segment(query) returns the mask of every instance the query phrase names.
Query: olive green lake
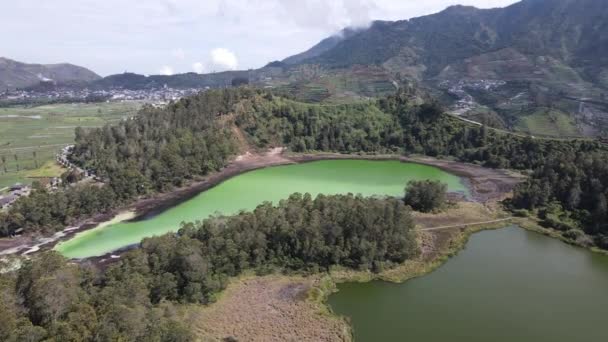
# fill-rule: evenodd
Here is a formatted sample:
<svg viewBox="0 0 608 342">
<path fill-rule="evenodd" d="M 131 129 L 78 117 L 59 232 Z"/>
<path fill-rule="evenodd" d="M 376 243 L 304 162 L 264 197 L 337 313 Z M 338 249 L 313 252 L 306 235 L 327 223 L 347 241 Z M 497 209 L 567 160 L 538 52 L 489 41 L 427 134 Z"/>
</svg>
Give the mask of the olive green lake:
<svg viewBox="0 0 608 342">
<path fill-rule="evenodd" d="M 433 273 L 399 284 L 380 282 L 339 284 L 337 293 L 330 296 L 329 304 L 335 313 L 349 317 L 353 326 L 355 341 L 426 341 L 506 342 L 571 341 L 608 341 L 608 329 L 605 324 L 608 316 L 608 257 L 564 244 L 560 241 L 514 227 L 500 230 L 482 232 L 472 236 L 465 249 Z"/>
<path fill-rule="evenodd" d="M 276 203 L 294 193 L 309 193 L 314 196 L 321 194 L 353 194 L 389 196 L 402 196 L 407 181 L 424 179 L 439 180 L 447 184 L 451 192 L 461 192 L 468 196 L 468 191 L 461 178 L 434 167 L 419 164 L 394 161 L 331 160 L 292 165 L 272 167 L 253 171 L 231 178 L 212 188 L 149 219 L 135 222 L 124 222 L 97 228 L 82 232 L 55 247 L 63 255 L 70 258 L 85 258 L 103 255 L 140 242 L 143 238 L 160 235 L 178 230 L 182 222 L 191 222 L 204 219 L 216 214 L 232 215 L 242 210 L 250 210 L 267 201 Z"/>
</svg>

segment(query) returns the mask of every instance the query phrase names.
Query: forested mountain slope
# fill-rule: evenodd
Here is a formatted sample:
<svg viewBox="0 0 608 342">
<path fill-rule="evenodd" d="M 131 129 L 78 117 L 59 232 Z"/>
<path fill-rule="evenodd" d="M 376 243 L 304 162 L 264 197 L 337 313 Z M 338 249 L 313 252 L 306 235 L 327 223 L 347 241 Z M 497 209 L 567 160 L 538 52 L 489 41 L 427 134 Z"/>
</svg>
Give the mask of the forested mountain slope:
<svg viewBox="0 0 608 342">
<path fill-rule="evenodd" d="M 88 69 L 70 64 L 51 64 L 47 65 L 37 64 L 27 64 L 0 57 L 0 90 L 20 88 L 24 88 L 37 85 L 42 81 L 61 83 L 77 82 L 86 83 L 102 78 Z"/>
<path fill-rule="evenodd" d="M 417 81 L 444 95 L 446 103 L 460 102 L 455 108 L 465 113 L 477 109 L 501 116 L 508 126 L 517 127 L 520 117 L 534 114 L 535 110 L 549 108 L 569 116 L 573 125 L 582 134 L 598 134 L 608 121 L 608 0 L 525 0 L 505 8 L 493 9 L 477 9 L 472 7 L 454 6 L 436 14 L 402 21 L 391 22 L 375 21 L 370 27 L 340 41 L 333 48 L 299 63 L 320 65 L 326 68 L 351 70 L 361 65 L 382 67 L 387 73 L 387 78 L 393 80 L 405 78 Z M 540 132 L 542 128 L 531 126 L 530 133 Z M 551 110 L 545 110 L 543 115 L 550 116 Z M 594 103 L 583 99 L 594 99 Z"/>
</svg>

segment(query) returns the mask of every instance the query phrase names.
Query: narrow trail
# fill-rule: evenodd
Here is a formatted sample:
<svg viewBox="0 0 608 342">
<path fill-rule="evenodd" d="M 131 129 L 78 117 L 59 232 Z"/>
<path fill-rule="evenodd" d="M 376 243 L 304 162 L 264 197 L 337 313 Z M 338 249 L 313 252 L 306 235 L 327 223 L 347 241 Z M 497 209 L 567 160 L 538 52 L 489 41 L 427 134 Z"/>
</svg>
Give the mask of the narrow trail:
<svg viewBox="0 0 608 342">
<path fill-rule="evenodd" d="M 42 145 L 34 146 L 20 147 L 12 148 L 0 149 L 0 152 L 13 151 L 27 150 L 34 149 L 49 147 L 64 147 L 72 144 L 52 144 L 50 145 Z"/>
<path fill-rule="evenodd" d="M 569 141 L 574 140 L 595 141 L 595 139 L 587 137 L 569 137 L 549 136 L 535 135 L 505 130 L 492 127 L 485 125 L 486 129 L 494 131 L 500 134 L 505 134 L 514 136 L 522 138 L 530 138 L 539 140 L 556 141 Z M 446 112 L 448 115 L 466 123 L 477 126 L 485 126 L 478 122 L 464 118 L 456 114 Z"/>
<path fill-rule="evenodd" d="M 513 219 L 514 219 L 514 217 L 510 217 L 508 218 L 500 219 L 488 221 L 480 222 L 476 222 L 463 224 L 444 226 L 428 228 L 423 228 L 419 230 L 421 231 L 431 231 L 438 230 L 451 229 L 460 228 L 479 225 L 496 223 L 509 221 Z"/>
</svg>

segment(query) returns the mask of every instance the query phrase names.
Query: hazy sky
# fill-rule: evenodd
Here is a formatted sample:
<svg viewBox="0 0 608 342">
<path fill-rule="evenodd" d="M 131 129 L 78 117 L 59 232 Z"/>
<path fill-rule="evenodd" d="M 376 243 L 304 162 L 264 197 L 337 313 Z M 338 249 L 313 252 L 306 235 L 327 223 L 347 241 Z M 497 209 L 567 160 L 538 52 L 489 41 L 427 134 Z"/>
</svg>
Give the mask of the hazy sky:
<svg viewBox="0 0 608 342">
<path fill-rule="evenodd" d="M 391 20 L 406 19 L 437 12 L 452 4 L 472 5 L 483 8 L 503 7 L 517 0 L 2 0 L 0 4 L 0 56 L 32 63 L 69 62 L 87 67 L 100 74 L 105 75 L 127 71 L 148 74 L 217 71 L 236 68 L 243 69 L 260 67 L 273 60 L 279 60 L 307 49 L 319 41 L 346 26 L 362 26 L 376 19 Z"/>
</svg>

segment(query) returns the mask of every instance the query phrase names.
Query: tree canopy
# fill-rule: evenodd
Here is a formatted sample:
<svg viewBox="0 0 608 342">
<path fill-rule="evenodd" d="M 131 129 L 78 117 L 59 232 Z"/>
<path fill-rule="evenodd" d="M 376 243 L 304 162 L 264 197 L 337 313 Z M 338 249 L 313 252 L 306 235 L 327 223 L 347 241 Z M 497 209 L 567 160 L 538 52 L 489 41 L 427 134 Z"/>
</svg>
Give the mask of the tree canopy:
<svg viewBox="0 0 608 342">
<path fill-rule="evenodd" d="M 101 272 L 88 266 L 69 263 L 55 251 L 41 254 L 26 262 L 19 270 L 0 276 L 0 340 L 5 341 L 165 341 L 170 342 L 193 341 L 193 335 L 174 308 L 172 303 L 209 303 L 226 285 L 229 278 L 248 270 L 264 273 L 272 271 L 301 272 L 320 272 L 337 265 L 353 269 L 377 272 L 417 256 L 419 249 L 409 209 L 400 200 L 368 198 L 353 195 L 337 196 L 320 196 L 313 200 L 310 195 L 295 194 L 275 205 L 264 203 L 251 212 L 244 212 L 231 217 L 216 217 L 200 222 L 184 224 L 178 233 L 145 239 L 140 248 L 127 253 L 116 263 Z"/>
<path fill-rule="evenodd" d="M 408 182 L 405 192 L 404 202 L 415 210 L 428 213 L 433 211 L 443 209 L 447 203 L 447 184 L 437 181 L 424 180 L 420 181 L 412 181 Z"/>
</svg>

